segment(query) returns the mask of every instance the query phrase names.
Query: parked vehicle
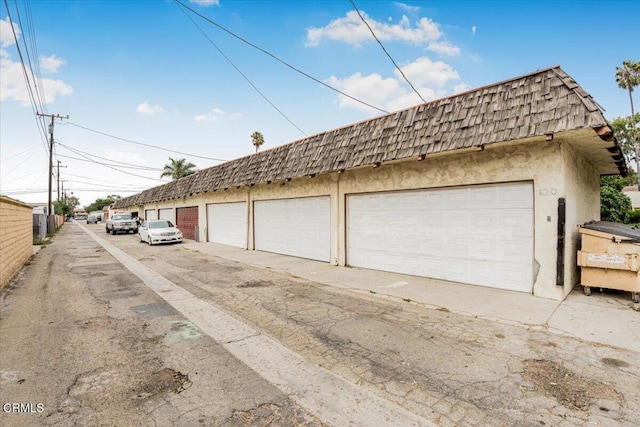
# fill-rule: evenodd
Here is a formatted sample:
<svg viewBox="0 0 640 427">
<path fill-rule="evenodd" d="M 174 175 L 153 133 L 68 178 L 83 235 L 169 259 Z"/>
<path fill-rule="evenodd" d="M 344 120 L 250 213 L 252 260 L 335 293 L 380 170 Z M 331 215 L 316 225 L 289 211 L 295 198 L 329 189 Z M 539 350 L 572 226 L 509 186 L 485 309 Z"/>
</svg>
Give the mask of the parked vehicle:
<svg viewBox="0 0 640 427">
<path fill-rule="evenodd" d="M 92 224 L 97 224 L 99 220 L 99 219 L 97 216 L 91 215 L 87 217 L 86 223 L 89 224 L 94 223 Z"/>
<path fill-rule="evenodd" d="M 138 232 L 138 226 L 137 222 L 133 219 L 131 214 L 125 213 L 127 214 L 116 214 L 112 216 L 106 221 L 105 226 L 106 232 L 114 235 L 120 232 L 124 232 L 128 233 L 130 232 L 134 233 Z"/>
<path fill-rule="evenodd" d="M 177 228 L 174 225 L 171 221 L 165 220 L 148 220 L 139 229 L 140 242 L 147 242 L 150 246 L 161 243 L 182 243 L 182 232 Z"/>
</svg>

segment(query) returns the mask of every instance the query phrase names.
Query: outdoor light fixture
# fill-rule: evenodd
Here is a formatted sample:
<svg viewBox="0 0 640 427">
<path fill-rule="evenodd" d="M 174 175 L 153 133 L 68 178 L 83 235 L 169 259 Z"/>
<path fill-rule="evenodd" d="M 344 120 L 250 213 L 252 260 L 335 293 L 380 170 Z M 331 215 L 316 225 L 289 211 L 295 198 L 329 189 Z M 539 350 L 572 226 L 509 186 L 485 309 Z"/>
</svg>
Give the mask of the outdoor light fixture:
<svg viewBox="0 0 640 427">
<path fill-rule="evenodd" d="M 553 141 L 554 137 L 553 133 L 548 133 L 550 134 L 545 134 L 545 139 L 548 143 L 549 142 Z"/>
<path fill-rule="evenodd" d="M 481 146 L 476 147 L 476 151 L 483 151 L 485 149 L 485 145 L 483 144 L 479 145 Z"/>
<path fill-rule="evenodd" d="M 375 162 L 372 166 L 375 170 L 375 168 L 379 168 L 381 164 L 380 162 Z"/>
<path fill-rule="evenodd" d="M 417 159 L 419 161 L 424 161 L 426 156 L 423 154 L 422 154 L 418 156 Z"/>
<path fill-rule="evenodd" d="M 306 178 L 309 178 L 310 179 L 315 177 L 315 174 L 310 174 L 306 176 L 308 177 Z"/>
<path fill-rule="evenodd" d="M 345 169 L 340 169 L 336 172 L 339 174 L 341 174 L 345 172 Z"/>
<path fill-rule="evenodd" d="M 271 184 L 272 181 L 270 180 L 268 180 L 266 181 L 267 185 Z"/>
</svg>

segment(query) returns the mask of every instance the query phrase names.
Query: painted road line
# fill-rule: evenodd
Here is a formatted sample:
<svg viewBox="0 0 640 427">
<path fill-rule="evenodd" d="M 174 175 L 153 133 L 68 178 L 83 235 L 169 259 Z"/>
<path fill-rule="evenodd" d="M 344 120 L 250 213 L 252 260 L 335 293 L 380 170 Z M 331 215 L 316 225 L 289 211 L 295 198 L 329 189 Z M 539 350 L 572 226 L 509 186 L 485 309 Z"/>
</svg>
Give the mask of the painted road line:
<svg viewBox="0 0 640 427">
<path fill-rule="evenodd" d="M 241 361 L 327 425 L 340 426 L 433 426 L 431 422 L 372 392 L 350 382 L 326 369 L 313 363 L 274 340 L 208 302 L 202 300 L 131 257 L 102 238 L 78 224 L 87 233 L 115 258 L 172 306 Z"/>
</svg>

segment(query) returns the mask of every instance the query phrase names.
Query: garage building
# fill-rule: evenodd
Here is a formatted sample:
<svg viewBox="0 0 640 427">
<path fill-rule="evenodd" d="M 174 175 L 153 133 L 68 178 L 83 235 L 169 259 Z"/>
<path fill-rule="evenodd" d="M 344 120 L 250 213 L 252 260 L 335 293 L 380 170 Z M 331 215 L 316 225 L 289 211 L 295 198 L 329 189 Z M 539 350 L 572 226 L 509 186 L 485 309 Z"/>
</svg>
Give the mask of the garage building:
<svg viewBox="0 0 640 427">
<path fill-rule="evenodd" d="M 199 171 L 195 174 L 117 201 L 113 209 L 166 212 L 176 216 L 179 228 L 188 210 L 188 238 L 306 258 L 334 264 L 377 269 L 529 293 L 561 300 L 579 280 L 576 264 L 577 224 L 599 218 L 599 177 L 604 174 L 627 174 L 624 157 L 602 112 L 591 96 L 558 66 L 547 69 L 326 132 Z"/>
</svg>

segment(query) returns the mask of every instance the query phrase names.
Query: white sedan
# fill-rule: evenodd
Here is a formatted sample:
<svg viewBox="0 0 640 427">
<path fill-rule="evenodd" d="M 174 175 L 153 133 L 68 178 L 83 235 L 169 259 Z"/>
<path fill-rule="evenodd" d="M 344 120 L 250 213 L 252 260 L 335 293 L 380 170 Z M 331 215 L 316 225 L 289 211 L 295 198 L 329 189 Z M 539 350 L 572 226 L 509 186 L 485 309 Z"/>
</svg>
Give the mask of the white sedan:
<svg viewBox="0 0 640 427">
<path fill-rule="evenodd" d="M 162 243 L 178 243 L 182 242 L 182 232 L 177 228 L 174 225 L 171 221 L 165 220 L 148 220 L 139 229 L 139 233 L 140 242 L 146 242 L 150 245 Z"/>
</svg>

